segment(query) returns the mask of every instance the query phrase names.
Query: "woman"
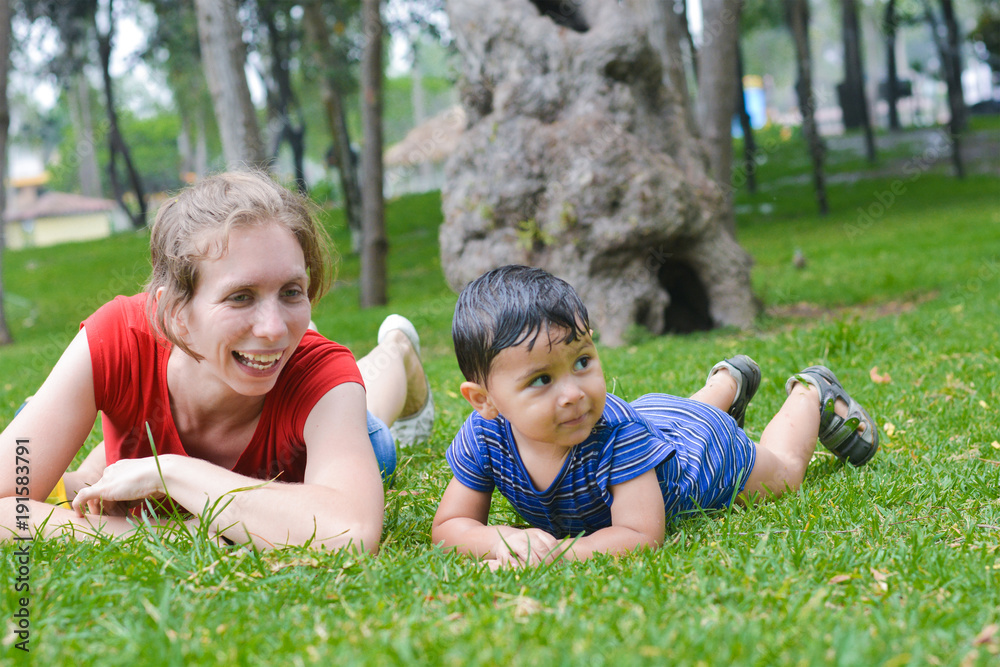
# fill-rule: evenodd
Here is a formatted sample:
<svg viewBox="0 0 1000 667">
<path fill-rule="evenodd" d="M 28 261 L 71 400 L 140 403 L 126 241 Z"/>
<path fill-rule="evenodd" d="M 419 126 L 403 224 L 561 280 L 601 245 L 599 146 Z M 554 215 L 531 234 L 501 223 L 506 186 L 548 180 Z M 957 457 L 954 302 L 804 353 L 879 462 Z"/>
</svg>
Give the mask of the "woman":
<svg viewBox="0 0 1000 667">
<path fill-rule="evenodd" d="M 418 336 L 406 318 L 390 316 L 379 331 L 379 346 L 357 364 L 348 350 L 311 330 L 311 307 L 330 285 L 328 242 L 301 198 L 259 173 L 230 173 L 208 178 L 161 206 L 151 233 L 152 276 L 142 295 L 115 298 L 87 319 L 33 399 L 27 403 L 0 435 L 0 523 L 14 531 L 16 516 L 28 512 L 33 529 L 44 524 L 44 534 L 125 533 L 135 528 L 128 516 L 147 500 L 167 498 L 210 526 L 211 533 L 226 540 L 263 547 L 293 544 L 327 548 L 350 547 L 375 552 L 381 535 L 384 500 L 380 467 L 387 476 L 395 466 L 395 448 L 386 426 L 404 415 L 408 442 L 428 435 L 434 407 L 420 361 Z M 58 483 L 89 433 L 100 410 L 105 443 L 64 481 L 73 510 L 41 502 Z M 13 463 L 20 452 L 30 463 L 19 472 Z M 18 504 L 26 489 L 31 500 Z"/>
</svg>

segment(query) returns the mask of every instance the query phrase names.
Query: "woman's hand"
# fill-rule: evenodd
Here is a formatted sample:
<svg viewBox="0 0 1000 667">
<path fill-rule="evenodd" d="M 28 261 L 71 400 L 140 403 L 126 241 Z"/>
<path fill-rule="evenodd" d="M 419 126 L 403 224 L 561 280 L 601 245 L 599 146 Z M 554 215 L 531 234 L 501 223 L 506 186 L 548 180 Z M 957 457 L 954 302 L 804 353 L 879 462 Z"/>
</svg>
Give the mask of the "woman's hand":
<svg viewBox="0 0 1000 667">
<path fill-rule="evenodd" d="M 80 490 L 74 499 L 72 505 L 78 516 L 83 516 L 85 510 L 92 514 L 121 514 L 136 501 L 151 499 L 159 500 L 165 496 L 163 477 L 155 459 L 150 457 L 139 459 L 121 460 L 107 467 L 97 482 Z M 169 455 L 160 456 L 160 466 L 167 462 Z"/>
</svg>

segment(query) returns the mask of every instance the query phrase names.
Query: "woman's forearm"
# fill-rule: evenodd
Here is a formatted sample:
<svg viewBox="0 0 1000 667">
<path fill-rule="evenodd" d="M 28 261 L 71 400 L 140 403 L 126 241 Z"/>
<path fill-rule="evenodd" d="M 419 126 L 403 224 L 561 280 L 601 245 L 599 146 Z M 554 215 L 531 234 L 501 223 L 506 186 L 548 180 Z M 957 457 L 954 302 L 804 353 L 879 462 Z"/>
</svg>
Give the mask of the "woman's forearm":
<svg viewBox="0 0 1000 667">
<path fill-rule="evenodd" d="M 160 463 L 166 490 L 172 500 L 208 522 L 213 532 L 237 542 L 252 542 L 256 547 L 267 548 L 283 545 L 309 545 L 331 549 L 348 546 L 360 550 L 376 552 L 382 529 L 383 501 L 381 487 L 364 497 L 353 497 L 336 489 L 316 484 L 281 483 L 255 480 L 221 468 L 205 461 L 181 456 L 161 456 Z"/>
</svg>

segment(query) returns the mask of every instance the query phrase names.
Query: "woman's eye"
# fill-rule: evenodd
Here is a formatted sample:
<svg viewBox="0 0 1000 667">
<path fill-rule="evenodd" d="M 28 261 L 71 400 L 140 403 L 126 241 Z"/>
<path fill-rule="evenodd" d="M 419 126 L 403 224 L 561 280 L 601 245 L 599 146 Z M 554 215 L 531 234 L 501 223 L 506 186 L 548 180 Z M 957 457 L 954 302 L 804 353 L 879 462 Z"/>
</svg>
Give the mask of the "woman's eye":
<svg viewBox="0 0 1000 667">
<path fill-rule="evenodd" d="M 237 294 L 230 297 L 230 300 L 237 303 L 247 303 L 250 299 L 250 295 L 246 294 Z"/>
<path fill-rule="evenodd" d="M 547 385 L 551 382 L 550 376 L 546 375 L 541 375 L 532 380 L 529 386 L 534 387 L 541 387 Z"/>
<path fill-rule="evenodd" d="M 574 370 L 580 371 L 585 369 L 589 366 L 590 362 L 590 358 L 585 356 L 580 358 L 575 362 L 574 366 Z"/>
<path fill-rule="evenodd" d="M 297 287 L 286 289 L 283 293 L 284 298 L 298 298 L 304 294 L 303 290 Z"/>
</svg>

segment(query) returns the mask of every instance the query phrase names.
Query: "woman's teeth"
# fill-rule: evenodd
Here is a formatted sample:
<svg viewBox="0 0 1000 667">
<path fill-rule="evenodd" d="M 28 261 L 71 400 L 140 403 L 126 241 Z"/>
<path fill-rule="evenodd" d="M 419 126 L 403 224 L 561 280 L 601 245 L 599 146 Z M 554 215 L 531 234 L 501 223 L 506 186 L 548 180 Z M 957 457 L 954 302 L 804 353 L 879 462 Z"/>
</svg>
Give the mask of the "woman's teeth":
<svg viewBox="0 0 1000 667">
<path fill-rule="evenodd" d="M 237 360 L 246 365 L 258 370 L 266 370 L 275 364 L 281 357 L 281 353 L 265 354 L 254 354 L 250 353 L 234 352 Z"/>
</svg>

